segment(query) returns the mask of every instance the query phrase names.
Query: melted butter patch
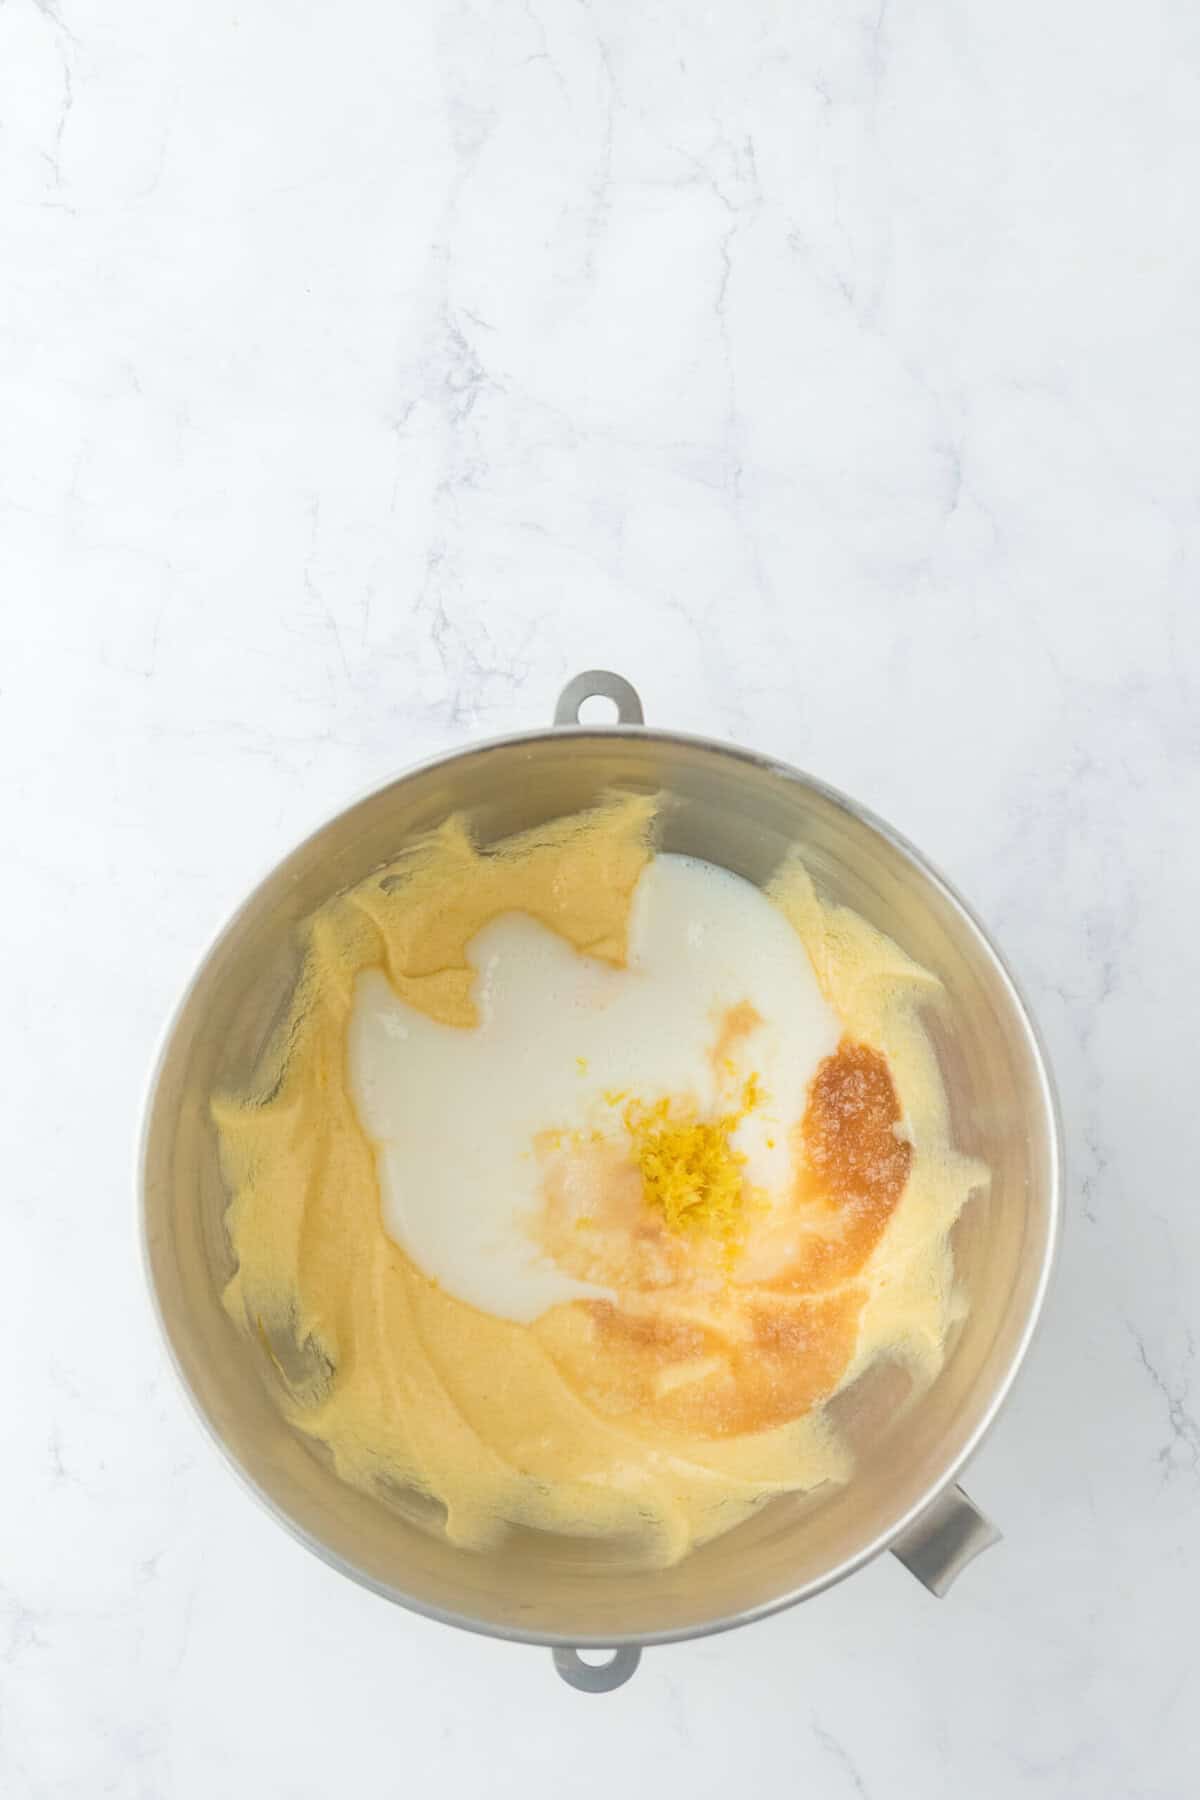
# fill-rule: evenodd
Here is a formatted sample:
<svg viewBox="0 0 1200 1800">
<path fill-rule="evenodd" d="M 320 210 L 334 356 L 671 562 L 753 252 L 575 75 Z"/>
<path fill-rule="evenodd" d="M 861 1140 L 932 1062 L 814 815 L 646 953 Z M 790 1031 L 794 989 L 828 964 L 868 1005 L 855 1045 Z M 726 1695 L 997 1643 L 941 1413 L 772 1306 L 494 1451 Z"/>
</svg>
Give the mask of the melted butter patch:
<svg viewBox="0 0 1200 1800">
<path fill-rule="evenodd" d="M 750 1000 L 743 1000 L 721 1013 L 717 1035 L 708 1053 L 710 1062 L 719 1083 L 729 1080 L 736 1072 L 735 1055 L 739 1048 L 764 1022 L 762 1016 Z"/>
</svg>

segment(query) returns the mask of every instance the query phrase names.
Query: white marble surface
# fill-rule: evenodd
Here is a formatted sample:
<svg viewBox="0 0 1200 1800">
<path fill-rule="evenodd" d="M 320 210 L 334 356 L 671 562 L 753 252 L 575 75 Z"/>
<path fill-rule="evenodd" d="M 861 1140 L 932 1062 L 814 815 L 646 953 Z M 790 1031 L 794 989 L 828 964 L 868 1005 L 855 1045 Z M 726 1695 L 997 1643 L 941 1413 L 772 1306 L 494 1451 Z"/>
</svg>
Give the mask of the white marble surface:
<svg viewBox="0 0 1200 1800">
<path fill-rule="evenodd" d="M 362 0 L 306 9 L 274 0 L 6 0 L 0 8 L 0 371 L 0 728 L 4 771 L 3 1314 L 7 1345 L 0 1514 L 0 1791 L 16 1800 L 410 1793 L 583 1796 L 786 1792 L 832 1800 L 1183 1799 L 1197 1792 L 1200 1433 L 1197 1016 L 1200 780 L 1200 251 L 1200 12 L 1184 0 L 822 0 L 626 6 L 615 0 Z M 154 1036 L 210 930 L 263 867 L 349 794 L 465 737 L 543 721 L 565 675 L 598 662 L 632 675 L 654 721 L 739 738 L 812 768 L 897 822 L 976 900 L 1028 984 L 1057 1062 L 1073 1167 L 1066 1249 L 1044 1336 L 970 1483 L 1007 1535 L 938 1605 L 888 1559 L 808 1607 L 725 1638 L 652 1653 L 629 1689 L 596 1701 L 559 1686 L 543 1653 L 476 1641 L 396 1611 L 323 1568 L 248 1503 L 184 1410 L 150 1324 L 135 1247 L 130 1145 Z"/>
</svg>

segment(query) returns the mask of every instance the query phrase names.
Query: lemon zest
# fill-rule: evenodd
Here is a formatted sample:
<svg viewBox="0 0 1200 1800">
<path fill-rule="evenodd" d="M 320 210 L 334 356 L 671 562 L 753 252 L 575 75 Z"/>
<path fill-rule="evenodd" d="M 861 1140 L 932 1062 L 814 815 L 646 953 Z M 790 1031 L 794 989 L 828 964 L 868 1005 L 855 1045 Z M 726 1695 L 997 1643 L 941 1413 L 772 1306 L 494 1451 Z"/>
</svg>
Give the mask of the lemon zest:
<svg viewBox="0 0 1200 1800">
<path fill-rule="evenodd" d="M 758 1076 L 752 1073 L 743 1087 L 740 1109 L 709 1119 L 696 1118 L 693 1107 L 673 1104 L 668 1096 L 649 1104 L 632 1098 L 621 1115 L 631 1138 L 646 1201 L 673 1231 L 708 1236 L 722 1241 L 732 1256 L 744 1242 L 749 1212 L 755 1209 L 758 1197 L 745 1179 L 746 1156 L 732 1145 L 732 1136 L 744 1119 L 762 1100 Z"/>
</svg>

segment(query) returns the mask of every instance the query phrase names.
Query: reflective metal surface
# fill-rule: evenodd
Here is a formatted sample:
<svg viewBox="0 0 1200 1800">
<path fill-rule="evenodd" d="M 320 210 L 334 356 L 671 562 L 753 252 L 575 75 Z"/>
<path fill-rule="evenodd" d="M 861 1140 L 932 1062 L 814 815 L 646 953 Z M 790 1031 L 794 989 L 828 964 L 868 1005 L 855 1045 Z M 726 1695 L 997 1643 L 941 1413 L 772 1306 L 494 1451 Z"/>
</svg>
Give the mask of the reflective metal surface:
<svg viewBox="0 0 1200 1800">
<path fill-rule="evenodd" d="M 641 1650 L 637 1646 L 627 1645 L 615 1650 L 607 1660 L 598 1663 L 585 1661 L 575 1648 L 558 1648 L 553 1651 L 554 1668 L 567 1684 L 585 1693 L 599 1693 L 612 1691 L 629 1680 L 636 1671 L 641 1659 Z"/>
<path fill-rule="evenodd" d="M 925 1515 L 943 1496 L 996 1414 L 1029 1342 L 1049 1276 L 1060 1210 L 1060 1145 L 1051 1085 L 1032 1024 L 1000 960 L 963 904 L 902 839 L 847 800 L 797 771 L 727 745 L 627 724 L 605 729 L 570 726 L 477 745 L 409 772 L 341 813 L 288 856 L 248 899 L 209 952 L 173 1020 L 151 1089 L 143 1145 L 144 1236 L 150 1280 L 171 1353 L 203 1419 L 236 1469 L 290 1530 L 338 1569 L 400 1604 L 465 1628 L 565 1649 L 631 1647 L 725 1629 L 813 1595 L 895 1542 L 933 1591 L 943 1591 L 971 1537 Z M 456 1551 L 439 1533 L 436 1506 L 401 1496 L 390 1506 L 340 1482 L 319 1449 L 286 1426 L 272 1391 L 273 1371 L 258 1346 L 233 1329 L 218 1300 L 231 1268 L 209 1095 L 245 1082 L 298 971 L 298 924 L 336 891 L 357 881 L 455 810 L 466 811 L 484 843 L 591 804 L 612 788 L 662 795 L 662 848 L 708 858 L 760 884 L 797 848 L 825 897 L 851 906 L 942 979 L 944 1002 L 926 1018 L 942 1063 L 957 1145 L 990 1165 L 991 1188 L 971 1201 L 954 1232 L 955 1265 L 971 1303 L 937 1384 L 899 1416 L 907 1383 L 896 1368 L 878 1367 L 836 1402 L 840 1426 L 856 1449 L 856 1476 L 844 1487 L 781 1500 L 670 1570 L 639 1570 L 612 1547 L 521 1531 L 490 1555 Z M 559 709 L 571 719 L 588 693 L 605 692 L 628 710 L 637 694 L 596 687 L 597 671 L 565 690 Z M 610 1673 L 566 1657 L 571 1672 Z"/>
<path fill-rule="evenodd" d="M 628 680 L 611 671 L 591 670 L 577 675 L 562 690 L 555 707 L 554 724 L 559 727 L 579 724 L 582 705 L 590 698 L 606 698 L 616 706 L 617 723 L 623 725 L 643 725 L 644 713 L 640 696 Z"/>
<path fill-rule="evenodd" d="M 893 1553 L 936 1597 L 943 1597 L 963 1569 L 979 1554 L 1001 1541 L 1001 1534 L 960 1488 L 955 1485 L 946 1489 L 909 1529 L 892 1544 Z"/>
</svg>

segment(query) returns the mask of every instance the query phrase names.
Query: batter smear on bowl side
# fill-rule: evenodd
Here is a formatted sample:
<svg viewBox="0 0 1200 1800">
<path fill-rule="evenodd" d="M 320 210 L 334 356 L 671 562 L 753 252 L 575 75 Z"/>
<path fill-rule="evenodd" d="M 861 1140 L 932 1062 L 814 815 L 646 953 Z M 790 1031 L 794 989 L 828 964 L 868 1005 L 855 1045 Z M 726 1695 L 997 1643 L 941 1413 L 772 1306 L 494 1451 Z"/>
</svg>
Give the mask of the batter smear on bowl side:
<svg viewBox="0 0 1200 1800">
<path fill-rule="evenodd" d="M 903 1362 L 918 1389 L 939 1373 L 948 1329 L 961 1314 L 947 1236 L 966 1198 L 987 1172 L 952 1149 L 938 1065 L 918 1013 L 938 983 L 854 913 L 823 903 L 797 858 L 764 891 L 709 863 L 654 851 L 655 802 L 625 797 L 481 851 L 460 818 L 319 911 L 307 925 L 302 971 L 284 1024 L 263 1057 L 251 1092 L 214 1099 L 237 1269 L 224 1295 L 230 1317 L 264 1344 L 293 1424 L 326 1445 L 342 1478 L 388 1498 L 408 1489 L 440 1501 L 453 1543 L 486 1548 L 511 1525 L 621 1541 L 648 1563 L 670 1564 L 775 1496 L 847 1479 L 852 1466 L 827 1404 L 881 1356 Z"/>
</svg>

